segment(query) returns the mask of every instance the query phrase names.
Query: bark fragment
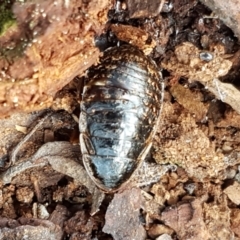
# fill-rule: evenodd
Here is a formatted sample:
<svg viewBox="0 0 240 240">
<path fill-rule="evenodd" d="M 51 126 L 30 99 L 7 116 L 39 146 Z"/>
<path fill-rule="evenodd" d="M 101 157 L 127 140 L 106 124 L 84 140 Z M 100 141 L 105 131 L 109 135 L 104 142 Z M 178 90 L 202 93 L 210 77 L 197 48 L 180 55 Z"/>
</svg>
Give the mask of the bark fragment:
<svg viewBox="0 0 240 240">
<path fill-rule="evenodd" d="M 54 95 L 76 76 L 82 74 L 89 67 L 98 61 L 99 51 L 94 45 L 94 36 L 99 35 L 102 31 L 107 18 L 107 11 L 111 6 L 110 1 L 106 0 L 99 0 L 86 2 L 78 1 L 66 1 L 62 0 L 52 1 L 48 0 L 37 3 L 32 1 L 26 1 L 22 2 L 16 1 L 12 6 L 8 6 L 8 10 L 12 8 L 12 13 L 16 21 L 15 27 L 13 32 L 11 27 L 5 30 L 0 37 L 1 50 L 0 53 L 0 109 L 1 117 L 17 111 L 31 111 L 43 109 L 51 106 Z"/>
<path fill-rule="evenodd" d="M 137 239 L 142 240 L 146 239 L 146 232 L 139 219 L 141 203 L 141 193 L 140 189 L 130 189 L 132 190 L 127 190 L 122 193 L 118 193 L 114 195 L 114 198 L 109 206 L 105 217 L 106 221 L 103 231 L 110 234 L 117 240 L 126 239 L 126 240 Z"/>
<path fill-rule="evenodd" d="M 140 0 L 127 0 L 126 2 L 128 9 L 130 18 L 148 18 L 153 17 L 160 13 L 161 10 L 163 6 L 164 2 L 163 0 L 159 1 L 153 1 L 155 0 L 150 1 Z"/>
</svg>

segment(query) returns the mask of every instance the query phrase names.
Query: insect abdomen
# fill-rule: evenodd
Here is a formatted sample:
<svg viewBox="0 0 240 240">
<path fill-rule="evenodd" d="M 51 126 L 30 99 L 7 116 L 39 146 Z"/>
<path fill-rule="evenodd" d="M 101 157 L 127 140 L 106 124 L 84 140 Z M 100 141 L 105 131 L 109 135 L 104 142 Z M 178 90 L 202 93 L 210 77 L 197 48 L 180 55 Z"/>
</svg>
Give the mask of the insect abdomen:
<svg viewBox="0 0 240 240">
<path fill-rule="evenodd" d="M 160 113 L 162 94 L 162 80 L 154 63 L 149 59 L 140 51 L 134 47 L 126 45 L 127 46 L 116 47 L 107 51 L 101 61 L 101 64 L 91 70 L 84 86 L 83 97 L 81 104 L 80 124 L 80 142 L 84 165 L 90 176 L 97 186 L 107 192 L 115 191 L 128 181 L 142 161 L 150 148 L 153 135 L 154 135 L 154 127 L 157 123 Z"/>
</svg>

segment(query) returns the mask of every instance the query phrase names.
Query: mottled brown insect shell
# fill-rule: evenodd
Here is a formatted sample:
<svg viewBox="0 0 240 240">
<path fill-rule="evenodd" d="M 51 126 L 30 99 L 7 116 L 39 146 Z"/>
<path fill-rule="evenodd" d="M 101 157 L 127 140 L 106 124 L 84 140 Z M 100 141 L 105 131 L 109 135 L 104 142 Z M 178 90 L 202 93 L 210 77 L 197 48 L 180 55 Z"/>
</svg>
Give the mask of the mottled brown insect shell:
<svg viewBox="0 0 240 240">
<path fill-rule="evenodd" d="M 113 192 L 125 185 L 144 160 L 152 145 L 152 140 L 159 122 L 163 93 L 163 81 L 160 73 L 154 62 L 135 47 L 128 45 L 111 48 L 106 51 L 100 61 L 99 65 L 90 69 L 88 77 L 85 81 L 81 105 L 81 111 L 79 124 L 80 130 L 80 143 L 84 165 L 90 177 L 99 188 L 108 193 Z"/>
</svg>

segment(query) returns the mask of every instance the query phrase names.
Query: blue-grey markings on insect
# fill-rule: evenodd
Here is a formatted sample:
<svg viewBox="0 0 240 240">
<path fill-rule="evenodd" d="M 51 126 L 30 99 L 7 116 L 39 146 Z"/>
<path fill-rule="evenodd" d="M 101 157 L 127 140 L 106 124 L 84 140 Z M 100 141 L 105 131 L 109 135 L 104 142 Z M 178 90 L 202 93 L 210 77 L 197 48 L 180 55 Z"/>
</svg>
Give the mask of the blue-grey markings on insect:
<svg viewBox="0 0 240 240">
<path fill-rule="evenodd" d="M 114 47 L 106 50 L 98 66 L 90 68 L 88 76 L 85 80 L 82 98 L 79 124 L 80 134 L 80 144 L 84 166 L 94 183 L 103 191 L 109 193 L 116 191 L 125 185 L 144 160 L 152 145 L 152 140 L 157 128 L 159 121 L 163 95 L 163 80 L 160 72 L 155 63 L 148 57 L 135 47 L 128 45 L 123 45 L 119 47 Z"/>
</svg>

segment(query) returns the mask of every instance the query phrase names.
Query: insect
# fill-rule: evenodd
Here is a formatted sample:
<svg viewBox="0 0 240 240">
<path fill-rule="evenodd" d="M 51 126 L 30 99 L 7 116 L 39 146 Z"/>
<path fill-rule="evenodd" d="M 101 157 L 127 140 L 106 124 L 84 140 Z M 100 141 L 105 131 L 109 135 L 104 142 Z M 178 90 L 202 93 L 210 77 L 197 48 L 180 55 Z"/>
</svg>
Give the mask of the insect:
<svg viewBox="0 0 240 240">
<path fill-rule="evenodd" d="M 114 192 L 124 186 L 141 164 L 150 150 L 152 143 L 152 139 L 156 131 L 159 120 L 163 95 L 163 82 L 161 74 L 154 62 L 135 47 L 128 45 L 123 45 L 106 50 L 99 65 L 90 69 L 88 77 L 85 81 L 83 91 L 79 123 L 80 135 L 80 144 L 84 166 L 94 183 L 102 190 L 108 193 Z"/>
</svg>

